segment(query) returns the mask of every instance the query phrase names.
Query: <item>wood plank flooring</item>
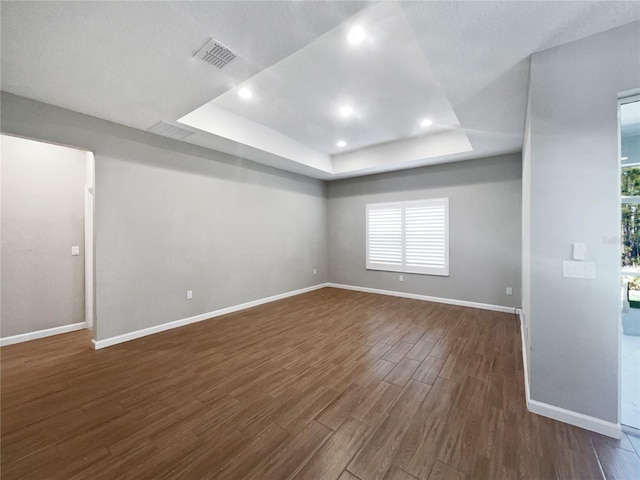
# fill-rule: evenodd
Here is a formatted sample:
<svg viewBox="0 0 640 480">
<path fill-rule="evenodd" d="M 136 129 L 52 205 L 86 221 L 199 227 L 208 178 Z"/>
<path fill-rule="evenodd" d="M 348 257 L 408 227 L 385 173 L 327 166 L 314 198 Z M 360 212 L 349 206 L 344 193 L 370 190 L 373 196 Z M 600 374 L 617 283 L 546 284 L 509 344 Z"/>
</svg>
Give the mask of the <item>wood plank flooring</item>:
<svg viewBox="0 0 640 480">
<path fill-rule="evenodd" d="M 285 480 L 587 479 L 640 479 L 637 439 L 625 437 L 618 441 L 531 414 L 525 408 L 519 330 L 513 315 L 328 288 L 96 351 L 91 348 L 89 332 L 82 331 L 1 348 L 1 479 L 240 479 Z"/>
</svg>

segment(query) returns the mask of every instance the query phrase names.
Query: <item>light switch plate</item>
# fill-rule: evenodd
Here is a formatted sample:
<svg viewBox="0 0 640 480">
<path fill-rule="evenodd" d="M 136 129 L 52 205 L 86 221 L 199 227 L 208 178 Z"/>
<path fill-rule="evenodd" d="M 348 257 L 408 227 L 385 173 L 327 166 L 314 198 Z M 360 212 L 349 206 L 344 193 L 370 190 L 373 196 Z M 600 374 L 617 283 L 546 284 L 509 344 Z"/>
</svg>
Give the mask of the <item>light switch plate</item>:
<svg viewBox="0 0 640 480">
<path fill-rule="evenodd" d="M 586 247 L 585 243 L 574 243 L 573 246 L 573 255 L 572 253 L 573 260 L 584 260 L 586 251 Z"/>
<path fill-rule="evenodd" d="M 575 261 L 563 261 L 563 277 L 570 278 L 592 279 L 596 279 L 595 268 L 595 263 L 591 262 Z"/>
<path fill-rule="evenodd" d="M 71 252 L 72 256 L 79 256 L 80 252 L 80 247 L 78 246 L 72 246 Z"/>
</svg>

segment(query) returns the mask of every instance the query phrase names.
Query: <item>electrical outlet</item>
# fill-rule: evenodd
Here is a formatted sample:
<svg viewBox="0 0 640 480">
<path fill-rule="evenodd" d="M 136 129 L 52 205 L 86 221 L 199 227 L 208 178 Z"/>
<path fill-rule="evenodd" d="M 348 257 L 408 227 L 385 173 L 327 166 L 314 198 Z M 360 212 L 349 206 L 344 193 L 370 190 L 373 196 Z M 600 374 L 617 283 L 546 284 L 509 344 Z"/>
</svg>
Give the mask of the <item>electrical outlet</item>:
<svg viewBox="0 0 640 480">
<path fill-rule="evenodd" d="M 193 293 L 190 289 L 188 292 L 187 290 L 186 297 L 188 299 L 192 299 L 193 297 Z"/>
<path fill-rule="evenodd" d="M 512 295 L 512 287 L 506 287 L 506 295 Z"/>
<path fill-rule="evenodd" d="M 399 281 L 402 282 L 403 282 L 404 278 L 403 275 L 400 275 L 399 277 Z"/>
<path fill-rule="evenodd" d="M 316 275 L 317 273 L 317 271 L 315 267 L 313 270 L 313 275 Z"/>
</svg>

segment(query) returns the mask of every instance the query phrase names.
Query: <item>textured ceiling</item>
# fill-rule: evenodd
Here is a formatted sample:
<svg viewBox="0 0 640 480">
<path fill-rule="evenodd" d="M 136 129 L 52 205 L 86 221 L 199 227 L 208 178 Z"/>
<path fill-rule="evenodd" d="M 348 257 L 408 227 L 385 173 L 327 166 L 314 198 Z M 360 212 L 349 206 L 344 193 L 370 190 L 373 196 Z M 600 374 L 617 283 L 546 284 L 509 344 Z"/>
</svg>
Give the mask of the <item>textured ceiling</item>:
<svg viewBox="0 0 640 480">
<path fill-rule="evenodd" d="M 518 151 L 522 143 L 530 54 L 640 19 L 640 2 L 387 2 L 95 2 L 2 2 L 1 29 L 1 87 L 6 91 L 145 130 L 162 121 L 172 123 L 204 105 L 209 114 L 186 141 L 319 178 L 334 178 Z M 194 53 L 211 37 L 237 52 L 238 58 L 221 71 L 193 58 Z M 357 22 L 367 30 L 367 41 L 356 49 L 344 42 L 347 29 Z M 341 102 L 353 103 L 357 115 L 347 121 L 335 114 Z M 434 117 L 436 125 L 425 133 L 415 126 L 421 115 Z M 245 84 L 255 92 L 251 102 L 238 102 L 237 89 Z M 343 138 L 349 143 L 342 154 L 334 142 Z"/>
<path fill-rule="evenodd" d="M 3 2 L 1 12 L 1 30 L 2 90 L 145 130 L 160 121 L 176 119 L 244 80 L 293 53 L 337 25 L 365 6 L 364 2 L 186 2 L 53 1 L 31 2 Z M 241 57 L 223 70 L 218 70 L 192 57 L 212 36 L 232 49 Z"/>
</svg>

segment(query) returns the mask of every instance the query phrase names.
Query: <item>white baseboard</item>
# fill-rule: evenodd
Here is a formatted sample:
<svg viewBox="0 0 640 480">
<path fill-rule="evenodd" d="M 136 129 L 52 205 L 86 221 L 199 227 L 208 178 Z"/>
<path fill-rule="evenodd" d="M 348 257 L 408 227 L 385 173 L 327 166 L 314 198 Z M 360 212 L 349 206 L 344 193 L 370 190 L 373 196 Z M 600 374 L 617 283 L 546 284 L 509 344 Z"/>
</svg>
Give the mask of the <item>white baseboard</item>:
<svg viewBox="0 0 640 480">
<path fill-rule="evenodd" d="M 527 402 L 527 407 L 530 412 L 537 414 L 598 433 L 617 439 L 620 439 L 622 435 L 622 430 L 620 425 L 615 423 L 609 422 L 593 417 L 581 414 L 577 412 L 565 409 L 534 400 L 529 399 Z"/>
<path fill-rule="evenodd" d="M 99 349 L 179 327 L 220 316 L 289 297 L 326 287 L 330 287 L 374 293 L 456 305 L 511 313 L 515 310 L 511 307 L 507 307 L 450 299 L 398 292 L 330 283 L 325 283 L 296 290 L 217 310 L 139 330 L 97 341 L 93 340 L 94 349 Z"/>
<path fill-rule="evenodd" d="M 319 284 L 313 286 L 300 289 L 240 304 L 182 319 L 147 328 L 131 332 L 102 340 L 93 340 L 93 345 L 96 350 L 132 340 L 179 327 L 235 312 L 278 300 L 319 289 L 328 285 L 326 284 Z"/>
<path fill-rule="evenodd" d="M 515 308 L 511 307 L 496 305 L 461 300 L 446 298 L 429 296 L 418 294 L 409 293 L 364 287 L 331 283 L 327 283 L 326 286 L 336 288 L 386 295 L 419 300 L 453 305 L 481 309 L 507 313 L 515 313 Z"/>
<path fill-rule="evenodd" d="M 620 439 L 622 435 L 622 429 L 620 424 L 609 422 L 593 417 L 535 400 L 531 400 L 529 378 L 528 351 L 527 351 L 524 333 L 524 324 L 521 309 L 518 313 L 520 321 L 523 361 L 526 404 L 527 408 L 530 412 L 601 434 L 617 439 Z"/>
<path fill-rule="evenodd" d="M 529 369 L 528 356 L 528 350 L 526 347 L 525 333 L 523 313 L 522 309 L 517 309 L 517 313 L 520 323 L 520 327 L 522 348 L 523 364 L 524 376 L 525 398 L 528 406 L 530 399 Z"/>
<path fill-rule="evenodd" d="M 5 346 L 41 338 L 79 330 L 86 328 L 86 322 L 80 322 L 78 323 L 72 324 L 26 333 L 8 337 L 0 338 L 0 346 Z"/>
</svg>

